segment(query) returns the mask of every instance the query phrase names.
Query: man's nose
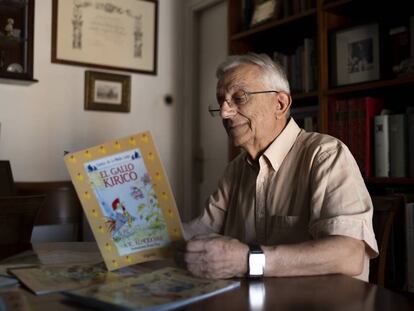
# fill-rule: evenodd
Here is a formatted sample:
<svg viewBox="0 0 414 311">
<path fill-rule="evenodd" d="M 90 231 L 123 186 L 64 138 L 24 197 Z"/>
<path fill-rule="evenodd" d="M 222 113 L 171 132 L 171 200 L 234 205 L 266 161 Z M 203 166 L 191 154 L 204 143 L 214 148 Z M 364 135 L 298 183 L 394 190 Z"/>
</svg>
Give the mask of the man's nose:
<svg viewBox="0 0 414 311">
<path fill-rule="evenodd" d="M 224 100 L 223 103 L 220 108 L 220 115 L 222 119 L 227 119 L 233 117 L 236 113 L 236 107 L 229 104 L 227 100 Z"/>
</svg>

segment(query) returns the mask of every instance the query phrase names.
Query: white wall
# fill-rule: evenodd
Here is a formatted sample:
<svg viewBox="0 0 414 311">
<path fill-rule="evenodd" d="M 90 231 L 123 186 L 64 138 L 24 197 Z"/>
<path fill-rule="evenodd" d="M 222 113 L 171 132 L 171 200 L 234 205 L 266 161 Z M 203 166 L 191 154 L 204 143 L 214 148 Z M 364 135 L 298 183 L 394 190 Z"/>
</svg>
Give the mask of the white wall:
<svg viewBox="0 0 414 311">
<path fill-rule="evenodd" d="M 4 84 L 0 84 L 0 159 L 7 159 L 11 161 L 14 176 L 16 181 L 48 181 L 69 179 L 63 160 L 63 150 L 76 151 L 118 137 L 126 136 L 141 131 L 150 130 L 154 137 L 174 192 L 178 193 L 178 173 L 180 165 L 178 155 L 179 112 L 181 83 L 179 78 L 181 63 L 180 41 L 182 17 L 182 1 L 159 0 L 158 49 L 158 72 L 156 76 L 121 72 L 132 76 L 131 112 L 127 114 L 110 112 L 84 111 L 84 71 L 89 68 L 51 63 L 51 0 L 36 0 L 35 17 L 34 76 L 39 82 L 28 86 Z M 162 98 L 167 94 L 173 94 L 175 101 L 170 107 L 165 104 Z"/>
</svg>

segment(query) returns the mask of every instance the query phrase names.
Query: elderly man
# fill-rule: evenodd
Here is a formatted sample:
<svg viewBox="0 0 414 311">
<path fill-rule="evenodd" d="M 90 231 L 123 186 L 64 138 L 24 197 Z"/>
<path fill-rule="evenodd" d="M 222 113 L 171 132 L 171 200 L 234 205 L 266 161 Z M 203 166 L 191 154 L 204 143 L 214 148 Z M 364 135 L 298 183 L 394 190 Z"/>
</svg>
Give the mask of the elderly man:
<svg viewBox="0 0 414 311">
<path fill-rule="evenodd" d="M 211 278 L 225 278 L 246 276 L 298 276 L 340 273 L 353 276 L 368 281 L 369 259 L 379 254 L 372 226 L 372 203 L 356 162 L 347 147 L 340 141 L 327 135 L 304 132 L 289 115 L 292 100 L 290 95 L 289 84 L 281 67 L 265 55 L 249 54 L 231 57 L 218 68 L 217 100 L 219 112 L 226 130 L 234 145 L 245 150 L 228 164 L 215 192 L 211 195 L 201 216 L 184 225 L 188 240 L 184 257 L 187 267 L 194 275 Z"/>
</svg>

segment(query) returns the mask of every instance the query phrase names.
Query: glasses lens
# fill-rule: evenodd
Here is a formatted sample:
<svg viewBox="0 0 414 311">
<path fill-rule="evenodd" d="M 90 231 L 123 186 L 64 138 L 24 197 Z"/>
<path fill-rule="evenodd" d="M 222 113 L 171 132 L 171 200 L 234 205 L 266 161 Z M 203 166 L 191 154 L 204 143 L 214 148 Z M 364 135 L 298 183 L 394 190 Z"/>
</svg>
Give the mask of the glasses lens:
<svg viewBox="0 0 414 311">
<path fill-rule="evenodd" d="M 247 95 L 244 90 L 239 90 L 233 94 L 231 98 L 232 104 L 233 105 L 237 106 L 244 105 L 247 101 Z"/>
</svg>

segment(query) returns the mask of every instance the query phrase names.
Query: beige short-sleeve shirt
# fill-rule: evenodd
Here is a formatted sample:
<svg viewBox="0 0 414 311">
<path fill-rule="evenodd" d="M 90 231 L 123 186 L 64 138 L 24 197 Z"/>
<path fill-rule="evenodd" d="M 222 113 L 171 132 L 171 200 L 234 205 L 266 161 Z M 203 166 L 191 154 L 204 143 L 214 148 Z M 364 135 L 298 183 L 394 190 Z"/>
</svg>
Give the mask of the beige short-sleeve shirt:
<svg viewBox="0 0 414 311">
<path fill-rule="evenodd" d="M 251 162 L 244 152 L 229 163 L 216 191 L 209 198 L 206 208 L 198 220 L 202 226 L 206 226 L 212 231 L 236 238 L 245 243 L 258 243 L 262 245 L 274 245 L 301 242 L 330 235 L 338 235 L 347 236 L 364 241 L 366 245 L 366 253 L 363 272 L 358 278 L 368 281 L 369 267 L 369 259 L 379 254 L 372 226 L 372 217 L 373 209 L 371 200 L 355 160 L 347 147 L 340 141 L 330 136 L 317 133 L 304 132 L 291 117 L 284 130 L 267 149 L 257 162 Z"/>
</svg>

